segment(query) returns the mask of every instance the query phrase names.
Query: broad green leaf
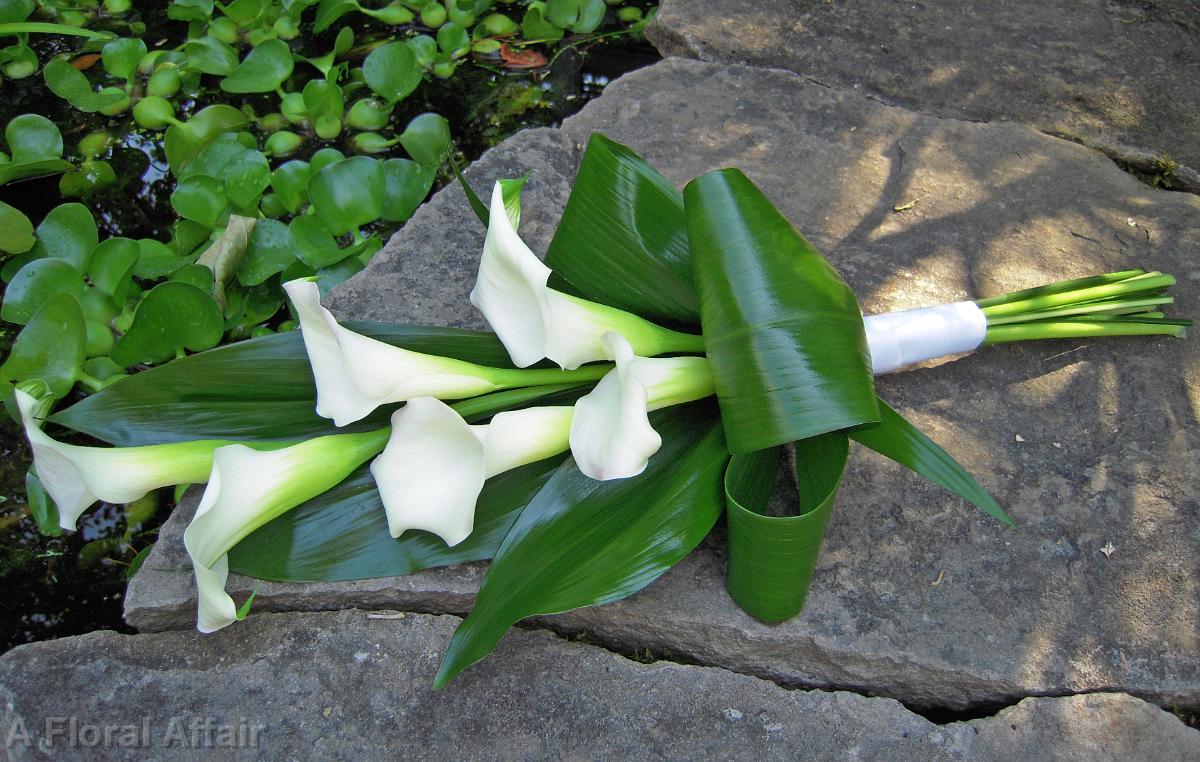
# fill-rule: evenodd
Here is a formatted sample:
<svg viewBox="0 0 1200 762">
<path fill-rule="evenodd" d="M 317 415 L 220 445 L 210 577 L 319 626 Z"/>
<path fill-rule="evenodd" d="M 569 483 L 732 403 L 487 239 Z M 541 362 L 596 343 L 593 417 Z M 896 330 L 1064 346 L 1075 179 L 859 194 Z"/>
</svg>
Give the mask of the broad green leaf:
<svg viewBox="0 0 1200 762">
<path fill-rule="evenodd" d="M 346 158 L 344 154 L 335 148 L 327 147 L 316 151 L 309 160 L 310 171 L 310 175 L 315 174 L 330 165 L 342 161 Z"/>
<path fill-rule="evenodd" d="M 86 76 L 63 59 L 57 58 L 50 61 L 44 69 L 44 78 L 50 90 L 79 110 L 88 113 L 92 113 L 119 103 L 129 96 L 118 88 L 104 88 L 98 92 L 94 91 Z"/>
<path fill-rule="evenodd" d="M 250 218 L 237 215 L 231 215 L 225 228 L 215 241 L 197 259 L 195 264 L 207 267 L 213 272 L 214 280 L 211 293 L 217 304 L 223 308 L 225 304 L 225 286 L 234 281 L 234 276 L 245 258 L 250 236 L 257 222 L 257 218 Z"/>
<path fill-rule="evenodd" d="M 493 558 L 471 614 L 457 629 L 434 682 L 440 688 L 465 668 L 488 654 L 511 625 L 526 617 L 615 601 L 643 588 L 684 557 L 707 535 L 722 511 L 721 481 L 728 458 L 717 419 L 708 403 L 655 412 L 650 419 L 663 440 L 663 447 L 652 457 L 646 471 L 636 479 L 597 481 L 583 476 L 569 458 L 524 509 Z"/>
<path fill-rule="evenodd" d="M 4 0 L 4 2 L 0 2 L 0 23 L 15 23 L 23 21 L 31 15 L 36 8 L 36 4 L 35 0 Z"/>
<path fill-rule="evenodd" d="M 32 224 L 26 216 L 19 210 L 0 200 L 0 252 L 15 254 L 26 252 L 33 247 L 36 241 Z"/>
<path fill-rule="evenodd" d="M 211 293 L 214 285 L 215 279 L 213 271 L 204 265 L 196 264 L 188 264 L 176 270 L 170 277 L 170 281 L 185 283 L 192 285 L 207 293 Z"/>
<path fill-rule="evenodd" d="M 391 159 L 381 162 L 385 181 L 385 190 L 383 201 L 382 219 L 392 222 L 403 222 L 408 220 L 428 195 L 436 175 L 435 169 L 404 159 Z"/>
<path fill-rule="evenodd" d="M 48 174 L 72 168 L 72 163 L 62 159 L 63 145 L 61 134 L 53 122 L 37 114 L 24 114 L 11 119 L 5 129 L 5 139 L 11 155 L 9 161 L 0 165 L 0 185 L 22 178 Z"/>
<path fill-rule="evenodd" d="M 77 299 L 83 294 L 84 283 L 80 272 L 63 260 L 47 258 L 30 262 L 18 271 L 5 291 L 0 316 L 4 321 L 23 325 L 28 323 L 37 311 L 51 298 L 60 294 L 66 294 Z"/>
<path fill-rule="evenodd" d="M 212 15 L 214 5 L 213 0 L 174 0 L 167 8 L 167 17 L 173 20 L 190 21 L 207 21 Z"/>
<path fill-rule="evenodd" d="M 354 34 L 350 26 L 340 28 L 333 47 L 330 52 L 320 57 L 303 59 L 318 69 L 324 78 L 328 79 L 332 68 L 337 58 L 343 55 L 353 47 L 354 41 Z"/>
<path fill-rule="evenodd" d="M 405 42 L 391 42 L 377 48 L 368 55 L 363 64 L 363 73 L 365 81 L 372 91 L 391 104 L 403 99 L 413 92 L 422 80 L 422 71 L 411 48 Z"/>
<path fill-rule="evenodd" d="M 564 30 L 546 18 L 546 7 L 544 2 L 536 1 L 529 4 L 522 21 L 522 35 L 524 39 L 532 41 L 545 41 L 552 42 L 561 39 L 564 34 Z"/>
<path fill-rule="evenodd" d="M 187 283 L 169 281 L 158 285 L 146 293 L 136 310 L 132 325 L 112 350 L 111 357 L 117 364 L 127 367 L 142 363 L 151 364 L 173 358 L 185 350 L 200 351 L 217 346 L 224 330 L 220 308 L 209 294 Z"/>
<path fill-rule="evenodd" d="M 172 248 L 161 242 L 151 239 L 143 239 L 139 241 L 139 256 L 134 271 L 136 277 L 146 279 L 157 279 L 166 277 L 191 261 L 190 257 L 179 256 Z"/>
<path fill-rule="evenodd" d="M 307 189 L 308 183 L 311 177 L 312 171 L 309 163 L 301 160 L 293 160 L 285 163 L 276 168 L 271 174 L 270 183 L 289 213 L 294 214 L 308 201 Z"/>
<path fill-rule="evenodd" d="M 127 446 L 209 438 L 263 441 L 311 437 L 347 430 L 362 431 L 385 424 L 395 406 L 382 408 L 363 422 L 339 429 L 315 413 L 315 387 L 301 335 L 296 331 L 231 344 L 142 372 L 52 415 L 52 421 L 117 445 Z M 418 352 L 440 355 L 496 367 L 512 367 L 506 350 L 493 334 L 445 328 L 346 322 L 347 328 L 382 341 Z"/>
<path fill-rule="evenodd" d="M 170 198 L 172 207 L 181 216 L 208 228 L 219 227 L 229 205 L 223 181 L 204 175 L 194 175 L 178 183 Z"/>
<path fill-rule="evenodd" d="M 31 470 L 26 473 L 25 485 L 28 509 L 34 520 L 39 533 L 46 536 L 60 536 L 62 533 L 56 504 L 48 495 L 35 471 Z"/>
<path fill-rule="evenodd" d="M 848 432 L 850 438 L 895 461 L 973 504 L 989 515 L 1008 525 L 1014 525 L 1013 521 L 984 488 L 951 456 L 893 409 L 880 400 L 878 404 L 881 418 L 879 426 L 861 428 Z"/>
<path fill-rule="evenodd" d="M 85 319 L 97 323 L 107 324 L 120 314 L 120 309 L 109 295 L 95 286 L 86 286 L 79 298 Z"/>
<path fill-rule="evenodd" d="M 129 80 L 136 74 L 138 65 L 142 58 L 147 52 L 147 47 L 141 39 L 133 38 L 117 38 L 106 42 L 102 49 L 102 62 L 107 73 L 120 79 Z"/>
<path fill-rule="evenodd" d="M 341 117 L 344 111 L 344 98 L 342 88 L 335 83 L 327 80 L 310 80 L 305 86 L 302 92 L 302 96 L 308 117 L 314 121 L 322 117 Z"/>
<path fill-rule="evenodd" d="M 240 211 L 252 210 L 257 204 L 263 192 L 270 184 L 271 170 L 267 158 L 257 150 L 247 149 L 238 159 L 234 165 L 226 169 L 223 175 L 227 197 Z"/>
<path fill-rule="evenodd" d="M 593 32 L 601 23 L 605 14 L 606 6 L 604 0 L 547 0 L 545 12 L 545 18 L 552 23 L 564 29 L 568 29 L 577 34 L 587 34 Z"/>
<path fill-rule="evenodd" d="M 333 581 L 398 576 L 429 568 L 492 558 L 525 504 L 539 491 L 559 465 L 561 459 L 550 459 L 496 476 L 486 482 L 476 506 L 474 529 L 468 539 L 450 548 L 438 536 L 422 531 L 409 531 L 397 539 L 391 537 L 376 485 L 367 465 L 362 466 L 343 483 L 261 527 L 230 550 L 230 570 L 261 579 L 285 581 Z"/>
<path fill-rule="evenodd" d="M 359 10 L 359 4 L 353 0 L 321 0 L 318 6 L 314 21 L 313 31 L 318 34 L 322 33 L 340 18 L 348 13 Z"/>
<path fill-rule="evenodd" d="M 380 218 L 383 212 L 386 181 L 384 173 L 379 161 L 368 157 L 354 157 L 326 167 L 313 175 L 308 186 L 308 194 L 316 215 L 336 237 Z"/>
<path fill-rule="evenodd" d="M 852 290 L 748 178 L 736 169 L 707 172 L 689 183 L 684 192 L 688 237 L 700 300 L 705 348 L 712 365 L 715 386 L 730 451 L 736 455 L 880 420 L 860 310 Z"/>
<path fill-rule="evenodd" d="M 247 154 L 256 151 L 243 145 L 236 132 L 224 132 L 216 136 L 194 155 L 190 161 L 176 173 L 177 180 L 182 181 L 198 175 L 221 179 L 225 177 L 226 170 L 235 166 Z"/>
<path fill-rule="evenodd" d="M 64 260 L 70 264 L 82 274 L 86 272 L 90 256 L 98 243 L 98 233 L 93 216 L 86 206 L 73 202 L 57 206 L 48 213 L 37 229 L 37 243 L 33 250 L 46 256 Z"/>
<path fill-rule="evenodd" d="M 351 252 L 340 249 L 333 235 L 325 224 L 314 215 L 302 215 L 292 219 L 288 226 L 288 242 L 296 258 L 313 268 L 328 267 L 349 256 Z"/>
<path fill-rule="evenodd" d="M 681 193 L 650 165 L 626 147 L 597 133 L 590 139 L 560 223 L 546 254 L 546 262 L 574 291 L 587 298 L 640 314 L 647 318 L 677 325 L 699 325 L 699 301 L 695 290 Z"/>
<path fill-rule="evenodd" d="M 173 125 L 166 130 L 164 137 L 164 150 L 172 171 L 179 174 L 191 160 L 213 140 L 223 133 L 242 128 L 248 124 L 248 119 L 240 110 L 227 105 L 219 104 L 204 108 L 181 126 Z"/>
<path fill-rule="evenodd" d="M 224 76 L 232 74 L 238 68 L 238 59 L 236 51 L 229 45 L 212 35 L 187 41 L 184 46 L 184 51 L 187 57 L 187 68 L 206 74 Z"/>
<path fill-rule="evenodd" d="M 439 168 L 452 151 L 453 145 L 448 121 L 443 117 L 435 113 L 424 113 L 413 118 L 399 137 L 401 144 L 412 159 L 425 166 Z"/>
<path fill-rule="evenodd" d="M 223 91 L 231 93 L 255 93 L 274 92 L 292 73 L 294 64 L 291 51 L 287 43 L 277 39 L 269 39 L 255 46 L 234 72 L 222 80 L 220 86 Z"/>
<path fill-rule="evenodd" d="M 466 29 L 457 23 L 450 22 L 442 25 L 438 30 L 436 40 L 439 48 L 446 53 L 454 57 L 460 57 L 466 55 L 470 49 L 470 38 Z"/>
<path fill-rule="evenodd" d="M 96 159 L 85 159 L 77 170 L 69 171 L 62 175 L 59 182 L 59 191 L 63 196 L 72 197 L 85 197 L 97 191 L 113 184 L 117 179 L 115 171 L 107 161 Z"/>
<path fill-rule="evenodd" d="M 141 252 L 138 242 L 131 239 L 120 237 L 113 237 L 106 240 L 97 246 L 91 256 L 88 267 L 88 275 L 95 287 L 112 298 L 116 304 L 122 304 L 131 294 L 135 286 L 132 280 Z"/>
<path fill-rule="evenodd" d="M 84 360 L 86 333 L 82 311 L 76 298 L 69 294 L 59 294 L 46 300 L 18 335 L 6 360 L 0 367 L 0 383 L 11 383 L 38 378 L 46 383 L 55 398 L 66 397 L 79 377 Z"/>
<path fill-rule="evenodd" d="M 296 257 L 291 247 L 288 226 L 278 220 L 262 219 L 256 224 L 248 242 L 245 258 L 239 266 L 237 276 L 239 282 L 247 286 L 259 285 L 282 271 L 289 265 L 296 261 Z"/>
<path fill-rule="evenodd" d="M 410 48 L 419 67 L 423 70 L 431 67 L 438 52 L 436 40 L 432 37 L 428 35 L 423 34 L 407 39 L 405 42 Z"/>
<path fill-rule="evenodd" d="M 795 515 L 777 516 L 766 515 L 766 507 L 771 494 L 779 461 L 779 448 L 775 447 L 732 457 L 725 476 L 726 512 L 729 534 L 729 554 L 727 588 L 734 601 L 747 613 L 762 621 L 772 623 L 789 619 L 802 609 L 847 460 L 848 444 L 844 433 L 832 432 L 795 443 L 799 503 Z"/>
</svg>

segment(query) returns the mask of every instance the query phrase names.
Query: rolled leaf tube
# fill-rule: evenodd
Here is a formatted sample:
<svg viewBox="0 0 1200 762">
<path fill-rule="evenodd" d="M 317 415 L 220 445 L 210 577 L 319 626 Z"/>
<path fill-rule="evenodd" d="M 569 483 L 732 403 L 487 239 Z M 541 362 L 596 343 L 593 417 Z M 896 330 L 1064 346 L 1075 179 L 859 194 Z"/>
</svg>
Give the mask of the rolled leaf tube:
<svg viewBox="0 0 1200 762">
<path fill-rule="evenodd" d="M 610 330 L 627 338 L 638 355 L 649 356 L 672 352 L 697 352 L 703 349 L 702 337 L 669 330 L 628 312 L 559 292 L 546 286 L 551 270 L 538 259 L 519 237 L 505 208 L 502 187 L 498 182 L 494 187 L 489 214 L 489 223 L 476 284 L 470 295 L 471 302 L 480 310 L 508 350 L 515 366 L 526 367 L 547 357 L 565 369 L 574 369 L 585 363 L 606 358 L 601 336 Z"/>
</svg>

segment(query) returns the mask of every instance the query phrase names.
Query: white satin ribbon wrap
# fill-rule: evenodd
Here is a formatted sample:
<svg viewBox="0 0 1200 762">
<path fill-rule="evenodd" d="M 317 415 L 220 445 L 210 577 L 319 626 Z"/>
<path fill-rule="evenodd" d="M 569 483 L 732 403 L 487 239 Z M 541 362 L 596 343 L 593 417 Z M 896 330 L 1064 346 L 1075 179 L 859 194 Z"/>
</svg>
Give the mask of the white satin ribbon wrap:
<svg viewBox="0 0 1200 762">
<path fill-rule="evenodd" d="M 929 307 L 865 317 L 864 322 L 874 375 L 887 373 L 908 365 L 939 357 L 971 351 L 980 346 L 986 336 L 987 318 L 975 302 L 965 301 Z"/>
</svg>

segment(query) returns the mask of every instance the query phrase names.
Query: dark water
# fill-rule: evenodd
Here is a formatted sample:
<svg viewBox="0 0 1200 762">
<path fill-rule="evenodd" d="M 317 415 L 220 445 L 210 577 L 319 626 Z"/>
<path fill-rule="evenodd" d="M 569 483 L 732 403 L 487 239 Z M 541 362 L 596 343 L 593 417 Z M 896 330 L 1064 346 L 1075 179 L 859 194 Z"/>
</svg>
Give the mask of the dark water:
<svg viewBox="0 0 1200 762">
<path fill-rule="evenodd" d="M 39 535 L 27 510 L 24 481 L 31 457 L 18 426 L 0 411 L 0 639 L 0 653 L 18 644 L 102 629 L 129 631 L 120 617 L 127 570 L 137 553 L 152 544 L 155 530 L 169 512 L 167 505 L 150 518 L 141 516 L 132 533 L 122 507 L 100 504 L 86 514 L 79 531 L 54 538 Z M 507 72 L 491 66 L 463 65 L 451 79 L 428 82 L 398 108 L 392 122 L 400 130 L 414 114 L 432 110 L 449 118 L 462 159 L 469 161 L 522 128 L 555 125 L 601 93 L 610 80 L 659 59 L 647 43 L 619 38 L 588 43 L 563 51 L 544 71 Z M 62 131 L 68 159 L 81 136 L 100 128 L 122 137 L 107 158 L 119 178 L 117 183 L 86 200 L 101 229 L 101 237 L 117 235 L 168 239 L 167 229 L 175 218 L 168 199 L 173 188 L 156 134 L 135 129 L 128 117 L 112 118 L 78 113 L 47 90 L 39 74 L 25 80 L 0 82 L 0 126 L 19 113 L 39 113 L 55 121 Z M 35 223 L 64 199 L 59 196 L 57 176 L 15 183 L 0 188 L 0 199 L 20 209 Z M 19 327 L 0 322 L 0 358 L 6 356 Z M 42 62 L 64 43 L 47 37 L 39 46 Z M 300 150 L 300 157 L 318 147 L 315 143 Z"/>
</svg>

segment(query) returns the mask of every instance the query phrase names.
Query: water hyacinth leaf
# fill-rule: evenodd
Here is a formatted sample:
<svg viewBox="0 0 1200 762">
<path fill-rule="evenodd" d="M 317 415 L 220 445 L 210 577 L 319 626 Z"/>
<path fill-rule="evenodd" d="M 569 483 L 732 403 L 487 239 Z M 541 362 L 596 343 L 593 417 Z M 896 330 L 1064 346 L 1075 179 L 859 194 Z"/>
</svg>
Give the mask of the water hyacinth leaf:
<svg viewBox="0 0 1200 762">
<path fill-rule="evenodd" d="M 142 239 L 138 241 L 139 255 L 134 271 L 136 277 L 146 279 L 157 279 L 165 277 L 191 262 L 189 257 L 179 256 L 170 246 L 153 239 Z"/>
<path fill-rule="evenodd" d="M 79 271 L 63 260 L 47 258 L 30 262 L 18 271 L 5 291 L 0 316 L 4 321 L 23 325 L 28 323 L 43 304 L 51 298 L 60 294 L 66 294 L 76 299 L 80 298 L 84 290 L 84 283 Z"/>
<path fill-rule="evenodd" d="M 320 219 L 312 215 L 304 215 L 293 218 L 288 225 L 288 242 L 296 258 L 313 268 L 321 268 L 336 264 L 351 253 L 340 249 L 332 233 Z"/>
<path fill-rule="evenodd" d="M 142 372 L 52 415 L 52 421 L 116 445 L 127 446 L 210 438 L 258 441 L 306 438 L 345 431 L 362 431 L 385 424 L 394 408 L 387 405 L 365 420 L 340 429 L 315 413 L 315 385 L 301 335 L 294 331 L 231 344 Z M 459 329 L 347 321 L 346 327 L 360 334 L 413 351 L 444 356 L 495 367 L 512 368 L 507 351 L 493 334 Z"/>
<path fill-rule="evenodd" d="M 117 180 L 115 171 L 107 161 L 95 159 L 86 159 L 80 165 L 78 170 L 69 171 L 62 175 L 59 182 L 59 190 L 62 195 L 70 197 L 85 197 L 96 191 L 112 184 Z"/>
<path fill-rule="evenodd" d="M 339 236 L 377 219 L 382 215 L 386 183 L 383 169 L 377 160 L 367 157 L 355 157 L 326 167 L 313 175 L 308 186 L 308 194 L 316 215 L 334 236 Z"/>
<path fill-rule="evenodd" d="M 553 458 L 502 474 L 487 481 L 476 505 L 474 528 L 469 538 L 451 548 L 434 534 L 413 530 L 398 539 L 391 537 L 379 493 L 366 464 L 337 487 L 268 523 L 241 541 L 230 553 L 230 570 L 262 579 L 285 581 L 338 581 L 406 575 L 423 569 L 492 558 L 523 507 L 533 498 L 558 467 L 561 460 Z"/>
<path fill-rule="evenodd" d="M 436 175 L 435 169 L 405 159 L 389 159 L 382 162 L 382 167 L 385 183 L 384 202 L 381 216 L 385 220 L 392 222 L 403 222 L 408 220 L 428 195 Z"/>
<path fill-rule="evenodd" d="M 410 46 L 403 42 L 391 42 L 377 48 L 370 53 L 365 60 L 362 68 L 365 81 L 372 91 L 389 103 L 394 103 L 403 99 L 413 92 L 422 80 L 422 71 Z"/>
<path fill-rule="evenodd" d="M 539 0 L 529 3 L 521 25 L 523 39 L 551 42 L 561 39 L 564 34 L 563 29 L 550 21 L 545 17 L 547 5 Z"/>
<path fill-rule="evenodd" d="M 270 186 L 271 170 L 267 158 L 258 150 L 246 150 L 231 167 L 227 168 L 223 175 L 225 183 L 225 192 L 230 201 L 241 210 L 250 210 L 257 205 L 262 193 Z"/>
<path fill-rule="evenodd" d="M 248 119 L 240 110 L 224 104 L 217 104 L 203 109 L 182 125 L 173 125 L 166 130 L 164 137 L 164 150 L 172 171 L 178 173 L 183 170 L 190 161 L 214 139 L 226 132 L 242 128 L 248 124 Z"/>
<path fill-rule="evenodd" d="M 225 307 L 225 285 L 232 282 L 234 277 L 245 257 L 249 239 L 257 220 L 239 215 L 231 215 L 225 228 L 217 238 L 197 259 L 195 264 L 209 268 L 213 274 L 212 296 L 219 306 Z"/>
<path fill-rule="evenodd" d="M 46 492 L 35 471 L 31 470 L 26 473 L 25 485 L 28 508 L 39 533 L 45 536 L 61 536 L 62 530 L 59 521 L 57 506 Z"/>
<path fill-rule="evenodd" d="M 256 45 L 233 73 L 223 79 L 220 84 L 221 90 L 231 93 L 261 93 L 274 91 L 291 76 L 294 64 L 291 51 L 287 43 L 278 39 L 269 39 Z"/>
<path fill-rule="evenodd" d="M 451 22 L 442 25 L 438 30 L 436 37 L 437 45 L 441 50 L 455 58 L 466 55 L 470 49 L 470 37 L 468 31 L 462 26 L 456 23 Z"/>
<path fill-rule="evenodd" d="M 9 283 L 15 277 L 16 273 L 26 265 L 33 261 L 48 258 L 43 248 L 35 246 L 31 249 L 18 255 L 9 257 L 0 268 L 0 277 L 5 283 Z"/>
<path fill-rule="evenodd" d="M 36 241 L 32 224 L 28 218 L 19 210 L 0 200 L 0 252 L 15 254 L 23 253 L 31 249 Z"/>
<path fill-rule="evenodd" d="M 188 264 L 175 271 L 170 277 L 170 281 L 185 283 L 192 285 L 207 293 L 211 293 L 215 280 L 214 272 L 204 265 L 196 264 Z"/>
<path fill-rule="evenodd" d="M 0 23 L 14 23 L 24 21 L 36 9 L 36 4 L 35 0 L 6 0 L 0 4 Z"/>
<path fill-rule="evenodd" d="M 320 34 L 331 26 L 344 15 L 359 10 L 359 4 L 353 0 L 320 0 L 314 21 L 314 32 Z"/>
<path fill-rule="evenodd" d="M 184 21 L 205 21 L 211 18 L 214 5 L 213 0 L 173 0 L 167 8 L 167 14 L 169 19 Z"/>
<path fill-rule="evenodd" d="M 63 143 L 60 132 L 53 122 L 38 114 L 24 114 L 11 119 L 5 129 L 5 138 L 10 154 L 9 161 L 0 165 L 0 185 L 22 178 L 48 174 L 72 168 L 71 163 L 62 159 Z"/>
<path fill-rule="evenodd" d="M 335 264 L 315 270 L 314 274 L 318 279 L 318 285 L 321 298 L 327 296 L 332 290 L 363 270 L 366 265 L 355 256 L 346 256 Z"/>
<path fill-rule="evenodd" d="M 302 96 L 308 117 L 314 121 L 322 117 L 340 117 L 344 111 L 344 98 L 342 88 L 335 83 L 325 80 L 310 80 L 305 86 L 302 92 Z"/>
<path fill-rule="evenodd" d="M 726 513 L 729 531 L 729 557 L 726 587 L 734 601 L 751 616 L 768 623 L 783 621 L 797 614 L 803 607 L 848 456 L 848 443 L 845 434 L 834 432 L 796 442 L 796 469 L 799 503 L 795 516 L 769 516 L 765 514 L 779 460 L 779 448 L 771 448 L 732 457 L 725 477 Z"/>
<path fill-rule="evenodd" d="M 278 282 L 270 281 L 246 289 L 242 310 L 241 320 L 245 326 L 252 326 L 262 323 L 270 318 L 278 312 L 283 303 L 283 292 Z"/>
<path fill-rule="evenodd" d="M 57 58 L 47 63 L 43 73 L 48 88 L 58 96 L 66 100 L 75 108 L 86 113 L 93 113 L 114 105 L 127 98 L 127 94 L 118 88 L 105 88 L 98 92 L 94 91 L 86 76 L 63 59 Z"/>
<path fill-rule="evenodd" d="M 435 687 L 445 686 L 454 676 L 489 653 L 511 625 L 528 616 L 557 612 L 618 600 L 643 588 L 690 552 L 708 533 L 723 509 L 721 482 L 728 457 L 715 412 L 707 402 L 660 411 L 650 416 L 655 430 L 661 434 L 664 443 L 640 479 L 597 481 L 583 476 L 568 458 L 522 512 L 493 559 L 470 615 L 457 629 L 435 680 Z"/>
<path fill-rule="evenodd" d="M 88 259 L 100 240 L 94 218 L 86 206 L 74 202 L 57 206 L 48 213 L 37 229 L 37 243 L 33 249 L 45 256 L 61 259 L 69 263 L 82 274 L 87 271 Z"/>
<path fill-rule="evenodd" d="M 133 282 L 133 276 L 141 254 L 141 249 L 137 241 L 122 237 L 113 237 L 106 240 L 97 246 L 90 258 L 88 269 L 88 275 L 95 287 L 112 298 L 116 304 L 121 304 L 129 297 L 136 286 Z"/>
<path fill-rule="evenodd" d="M 33 379 L 41 379 L 56 398 L 66 397 L 79 378 L 85 357 L 86 332 L 83 313 L 75 297 L 68 294 L 58 294 L 46 300 L 18 335 L 6 360 L 0 367 L 0 383 L 12 383 Z"/>
<path fill-rule="evenodd" d="M 206 176 L 214 178 L 223 178 L 227 169 L 235 166 L 248 153 L 253 151 L 242 144 L 237 133 L 228 132 L 217 135 L 209 142 L 183 167 L 176 173 L 177 180 L 185 180 L 195 176 Z"/>
<path fill-rule="evenodd" d="M 682 194 L 642 158 L 623 145 L 595 133 L 589 141 L 564 213 L 546 255 L 546 263 L 576 292 L 589 299 L 625 309 L 648 318 L 678 325 L 699 325 L 699 302 L 693 281 Z"/>
<path fill-rule="evenodd" d="M 307 188 L 312 172 L 310 163 L 300 160 L 292 160 L 281 165 L 272 172 L 270 179 L 270 185 L 277 194 L 289 213 L 296 214 L 308 199 Z"/>
<path fill-rule="evenodd" d="M 296 260 L 291 245 L 288 226 L 279 220 L 269 219 L 262 219 L 255 225 L 247 245 L 245 258 L 238 267 L 237 280 L 245 286 L 255 286 L 265 282 L 273 276 L 281 272 Z"/>
<path fill-rule="evenodd" d="M 132 325 L 112 350 L 111 357 L 117 364 L 127 367 L 142 363 L 152 364 L 175 357 L 185 350 L 197 352 L 217 346 L 223 333 L 223 322 L 220 308 L 209 294 L 190 284 L 174 281 L 158 284 L 146 294 L 136 309 Z"/>
<path fill-rule="evenodd" d="M 603 20 L 607 8 L 604 0 L 547 0 L 544 17 L 554 24 L 564 29 L 568 29 L 577 34 L 587 34 L 595 30 Z"/>
<path fill-rule="evenodd" d="M 437 113 L 424 113 L 413 118 L 399 138 L 401 144 L 412 159 L 425 166 L 439 168 L 444 160 L 450 155 L 453 145 L 448 121 Z"/>
<path fill-rule="evenodd" d="M 867 427 L 847 432 L 851 439 L 891 459 L 964 499 L 1005 524 L 1014 525 L 1013 521 L 984 488 L 964 468 L 939 446 L 880 399 L 878 403 L 881 419 L 879 426 Z"/>
<path fill-rule="evenodd" d="M 178 183 L 170 198 L 171 205 L 179 215 L 208 228 L 219 227 L 223 216 L 226 212 L 230 202 L 225 193 L 224 183 L 218 179 L 204 175 L 194 175 Z"/>
<path fill-rule="evenodd" d="M 310 174 L 315 174 L 326 167 L 346 159 L 345 155 L 336 148 L 328 147 L 316 151 L 309 160 Z"/>
<path fill-rule="evenodd" d="M 745 175 L 733 169 L 705 173 L 689 183 L 684 192 L 688 236 L 700 301 L 706 353 L 710 359 L 730 453 L 745 453 L 879 420 L 869 354 L 860 313 L 854 292 Z"/>
<path fill-rule="evenodd" d="M 221 76 L 231 75 L 238 68 L 238 59 L 236 51 L 229 45 L 211 34 L 204 37 L 187 41 L 184 46 L 184 51 L 187 57 L 187 68 L 206 74 Z"/>
<path fill-rule="evenodd" d="M 141 39 L 131 38 L 116 38 L 105 43 L 101 52 L 101 59 L 107 73 L 120 79 L 129 80 L 135 75 L 138 65 L 142 58 L 147 52 L 147 47 Z"/>
</svg>

